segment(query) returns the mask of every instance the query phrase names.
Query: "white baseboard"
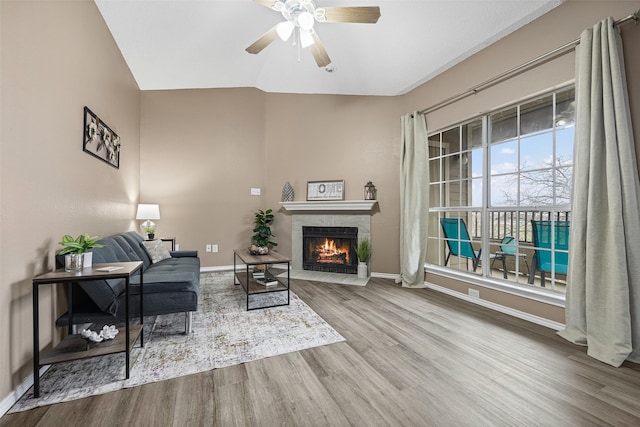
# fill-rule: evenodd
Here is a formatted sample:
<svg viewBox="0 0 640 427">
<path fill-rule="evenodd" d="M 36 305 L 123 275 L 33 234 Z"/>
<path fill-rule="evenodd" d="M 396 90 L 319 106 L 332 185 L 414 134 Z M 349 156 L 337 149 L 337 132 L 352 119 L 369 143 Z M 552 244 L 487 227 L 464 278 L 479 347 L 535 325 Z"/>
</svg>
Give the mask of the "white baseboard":
<svg viewBox="0 0 640 427">
<path fill-rule="evenodd" d="M 515 317 L 543 326 L 556 330 L 564 329 L 565 325 L 545 318 L 504 306 L 459 292 L 437 285 L 425 281 L 427 288 L 479 305 Z"/>
<path fill-rule="evenodd" d="M 371 272 L 371 277 L 373 277 L 389 279 L 395 280 L 400 277 L 399 274 L 385 273 L 383 273 Z"/>
<path fill-rule="evenodd" d="M 234 266 L 232 265 L 229 265 L 225 266 L 217 266 L 201 267 L 200 270 L 201 273 L 212 272 L 216 272 L 233 271 Z"/>
<path fill-rule="evenodd" d="M 0 417 L 4 416 L 19 399 L 33 386 L 33 373 L 27 376 L 23 382 L 6 397 L 0 402 Z M 50 365 L 45 366 L 41 367 L 39 373 L 40 377 L 49 369 Z"/>
</svg>

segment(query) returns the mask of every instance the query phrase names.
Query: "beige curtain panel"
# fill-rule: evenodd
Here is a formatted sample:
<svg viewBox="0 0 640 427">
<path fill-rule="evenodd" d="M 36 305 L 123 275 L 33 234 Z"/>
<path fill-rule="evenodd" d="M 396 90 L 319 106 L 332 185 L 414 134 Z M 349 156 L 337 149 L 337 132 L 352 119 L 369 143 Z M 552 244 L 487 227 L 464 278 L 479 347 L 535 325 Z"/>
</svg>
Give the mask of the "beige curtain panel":
<svg viewBox="0 0 640 427">
<path fill-rule="evenodd" d="M 415 112 L 402 117 L 400 181 L 400 277 L 398 281 L 402 283 L 402 287 L 425 287 L 424 280 L 424 265 L 426 257 L 428 223 L 429 175 L 427 129 L 426 120 L 423 114 Z"/>
<path fill-rule="evenodd" d="M 582 33 L 577 49 L 576 70 L 576 136 L 574 152 L 574 186 L 566 310 L 566 328 L 558 333 L 571 342 L 588 346 L 588 354 L 601 361 L 617 367 L 627 360 L 640 363 L 640 189 L 624 68 L 622 43 L 619 31 L 610 17 Z"/>
</svg>

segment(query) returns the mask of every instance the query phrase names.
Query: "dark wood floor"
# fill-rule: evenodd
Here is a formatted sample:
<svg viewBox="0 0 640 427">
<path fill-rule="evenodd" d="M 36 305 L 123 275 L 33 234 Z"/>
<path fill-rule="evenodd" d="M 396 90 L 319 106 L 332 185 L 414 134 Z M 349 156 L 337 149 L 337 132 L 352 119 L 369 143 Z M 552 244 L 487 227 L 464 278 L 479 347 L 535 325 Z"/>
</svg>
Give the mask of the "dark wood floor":
<svg viewBox="0 0 640 427">
<path fill-rule="evenodd" d="M 616 369 L 587 357 L 584 349 L 565 342 L 551 330 L 427 290 L 405 290 L 387 279 L 372 279 L 365 288 L 301 281 L 293 282 L 293 290 L 319 314 L 346 338 L 346 342 L 311 349 L 199 374 L 5 416 L 0 419 L 0 426 L 218 426 L 291 425 L 299 426 L 386 425 L 429 426 L 580 426 L 601 425 L 640 426 L 640 365 L 628 364 Z"/>
</svg>

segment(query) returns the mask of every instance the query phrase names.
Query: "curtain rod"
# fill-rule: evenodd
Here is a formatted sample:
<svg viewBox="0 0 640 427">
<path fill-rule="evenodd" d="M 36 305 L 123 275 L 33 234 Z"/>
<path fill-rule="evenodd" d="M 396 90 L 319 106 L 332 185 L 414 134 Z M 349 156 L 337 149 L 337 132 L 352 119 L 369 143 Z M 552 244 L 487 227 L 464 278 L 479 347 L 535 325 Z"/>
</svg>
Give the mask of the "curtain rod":
<svg viewBox="0 0 640 427">
<path fill-rule="evenodd" d="M 581 42 L 579 38 L 566 44 L 506 71 L 456 95 L 442 101 L 425 109 L 419 111 L 420 114 L 427 114 L 445 107 L 469 96 L 474 95 L 481 91 L 510 78 L 520 73 L 535 67 L 567 53 L 574 48 Z M 637 24 L 640 19 L 640 9 L 634 13 L 613 23 L 618 25 L 633 20 Z"/>
</svg>

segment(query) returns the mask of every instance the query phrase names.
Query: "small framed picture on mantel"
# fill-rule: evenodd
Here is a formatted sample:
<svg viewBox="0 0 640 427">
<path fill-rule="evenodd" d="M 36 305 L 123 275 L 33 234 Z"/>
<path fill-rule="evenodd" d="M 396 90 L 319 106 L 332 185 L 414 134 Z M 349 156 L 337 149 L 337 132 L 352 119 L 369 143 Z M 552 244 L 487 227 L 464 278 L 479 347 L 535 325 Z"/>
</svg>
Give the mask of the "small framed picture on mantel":
<svg viewBox="0 0 640 427">
<path fill-rule="evenodd" d="M 344 180 L 333 180 L 329 181 L 307 181 L 307 201 L 339 200 L 344 200 Z"/>
</svg>

